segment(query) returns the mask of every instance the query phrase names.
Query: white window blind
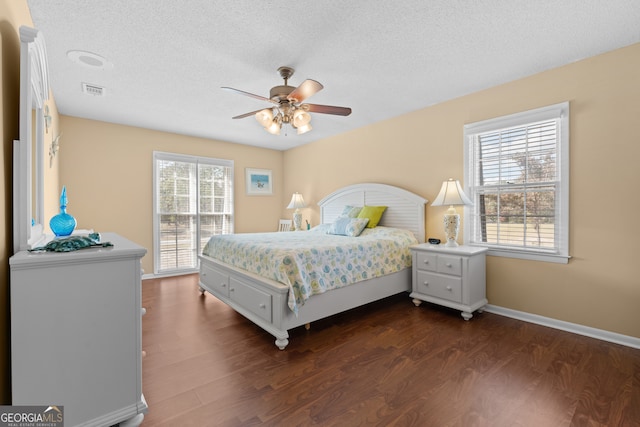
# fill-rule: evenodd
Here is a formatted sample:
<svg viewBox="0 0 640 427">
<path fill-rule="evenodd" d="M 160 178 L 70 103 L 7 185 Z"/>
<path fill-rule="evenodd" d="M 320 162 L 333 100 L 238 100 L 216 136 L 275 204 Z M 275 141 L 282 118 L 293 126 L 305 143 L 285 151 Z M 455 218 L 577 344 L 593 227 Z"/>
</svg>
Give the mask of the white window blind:
<svg viewBox="0 0 640 427">
<path fill-rule="evenodd" d="M 489 247 L 491 255 L 498 255 L 566 263 L 568 255 L 568 102 L 465 126 L 466 191 L 475 204 L 465 210 L 465 243 Z"/>
<path fill-rule="evenodd" d="M 233 233 L 233 161 L 182 155 L 168 153 L 154 152 L 154 232 L 155 274 L 177 273 L 196 269 L 198 265 L 198 257 L 207 241 L 213 235 Z"/>
</svg>

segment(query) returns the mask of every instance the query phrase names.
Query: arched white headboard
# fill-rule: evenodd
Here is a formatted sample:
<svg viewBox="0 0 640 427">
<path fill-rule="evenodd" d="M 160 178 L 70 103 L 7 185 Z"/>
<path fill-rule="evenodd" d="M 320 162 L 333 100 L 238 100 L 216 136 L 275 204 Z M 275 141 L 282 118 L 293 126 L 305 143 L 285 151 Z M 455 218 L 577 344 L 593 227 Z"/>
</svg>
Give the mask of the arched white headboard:
<svg viewBox="0 0 640 427">
<path fill-rule="evenodd" d="M 332 223 L 342 212 L 345 205 L 359 206 L 388 206 L 379 225 L 391 227 L 403 228 L 412 231 L 420 243 L 425 242 L 425 206 L 428 201 L 420 196 L 401 188 L 385 184 L 373 183 L 361 183 L 347 186 L 337 190 L 322 199 L 318 203 L 320 210 L 321 223 Z"/>
</svg>

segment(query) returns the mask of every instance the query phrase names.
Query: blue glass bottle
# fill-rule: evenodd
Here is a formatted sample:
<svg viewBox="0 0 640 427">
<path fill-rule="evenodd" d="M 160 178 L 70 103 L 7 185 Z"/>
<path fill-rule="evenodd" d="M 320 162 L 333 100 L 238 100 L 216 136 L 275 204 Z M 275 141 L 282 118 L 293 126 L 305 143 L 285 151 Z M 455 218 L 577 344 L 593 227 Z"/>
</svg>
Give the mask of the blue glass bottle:
<svg viewBox="0 0 640 427">
<path fill-rule="evenodd" d="M 66 186 L 63 186 L 60 198 L 60 213 L 52 217 L 49 224 L 52 231 L 58 237 L 67 236 L 71 235 L 77 224 L 76 219 L 71 215 L 66 212 L 67 204 L 68 202 L 66 194 Z"/>
</svg>

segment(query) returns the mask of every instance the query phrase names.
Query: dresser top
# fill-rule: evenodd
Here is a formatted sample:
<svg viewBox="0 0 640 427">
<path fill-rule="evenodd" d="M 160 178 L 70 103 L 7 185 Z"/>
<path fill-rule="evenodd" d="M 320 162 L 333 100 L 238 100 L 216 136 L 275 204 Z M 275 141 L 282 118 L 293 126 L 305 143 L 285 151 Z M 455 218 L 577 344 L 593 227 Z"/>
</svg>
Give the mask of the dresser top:
<svg viewBox="0 0 640 427">
<path fill-rule="evenodd" d="M 467 246 L 463 245 L 456 247 L 447 247 L 443 244 L 439 245 L 434 245 L 427 243 L 424 243 L 411 246 L 410 249 L 416 251 L 426 251 L 445 254 L 466 255 L 468 256 L 483 253 L 488 251 L 488 249 L 483 247 Z"/>
<path fill-rule="evenodd" d="M 61 263 L 85 261 L 99 258 L 105 260 L 117 258 L 143 257 L 147 252 L 145 248 L 115 233 L 100 233 L 101 238 L 101 242 L 110 242 L 114 246 L 106 247 L 102 247 L 98 246 L 69 252 L 37 252 L 21 251 L 13 255 L 9 260 L 10 266 L 15 267 L 20 265 L 24 265 L 44 263 Z"/>
</svg>

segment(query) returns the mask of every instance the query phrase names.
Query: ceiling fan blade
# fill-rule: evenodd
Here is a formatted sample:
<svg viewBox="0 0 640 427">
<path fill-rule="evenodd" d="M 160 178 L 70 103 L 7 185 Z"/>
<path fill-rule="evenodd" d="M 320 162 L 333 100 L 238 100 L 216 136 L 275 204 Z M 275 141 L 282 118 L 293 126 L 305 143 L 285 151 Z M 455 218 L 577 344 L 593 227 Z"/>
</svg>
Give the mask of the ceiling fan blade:
<svg viewBox="0 0 640 427">
<path fill-rule="evenodd" d="M 337 115 L 346 116 L 350 115 L 352 111 L 351 108 L 345 107 L 333 106 L 314 104 L 305 104 L 305 110 L 312 112 L 326 114 L 330 114 Z"/>
<path fill-rule="evenodd" d="M 295 102 L 299 103 L 303 101 L 314 94 L 323 89 L 323 85 L 314 80 L 308 79 L 304 81 L 287 96 L 287 99 L 291 100 Z"/>
<path fill-rule="evenodd" d="M 234 119 L 240 119 L 245 118 L 251 116 L 255 116 L 255 114 L 263 110 L 264 109 L 259 109 L 261 110 L 258 110 L 250 112 L 240 115 L 231 118 Z"/>
<path fill-rule="evenodd" d="M 278 103 L 266 97 L 265 97 L 237 89 L 229 87 L 221 87 L 221 89 L 237 93 L 251 97 L 256 99 L 274 103 Z"/>
</svg>

